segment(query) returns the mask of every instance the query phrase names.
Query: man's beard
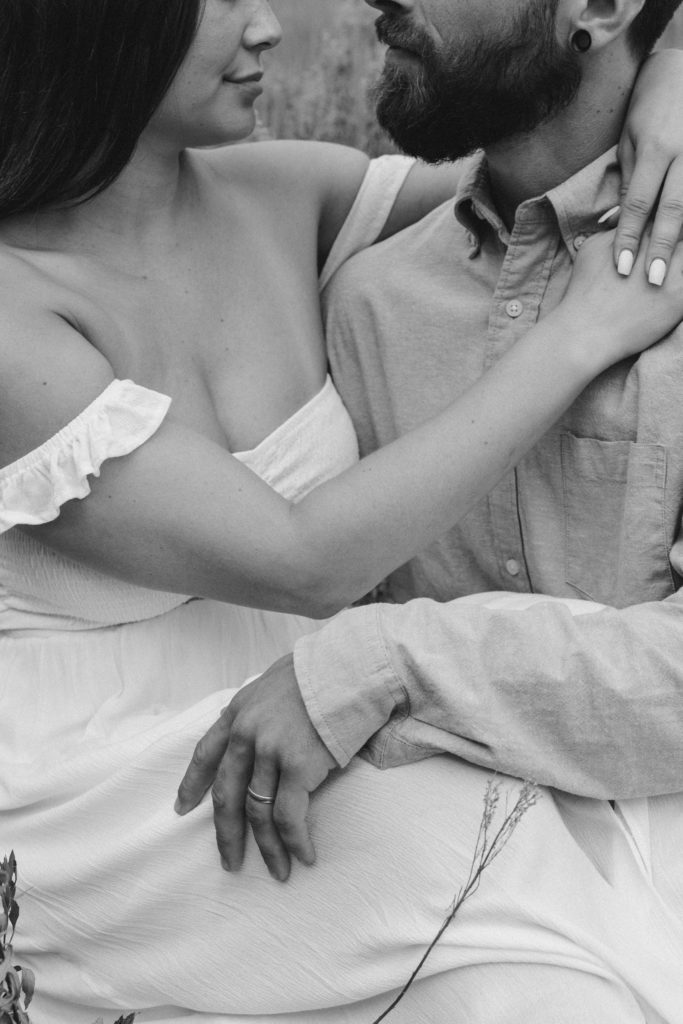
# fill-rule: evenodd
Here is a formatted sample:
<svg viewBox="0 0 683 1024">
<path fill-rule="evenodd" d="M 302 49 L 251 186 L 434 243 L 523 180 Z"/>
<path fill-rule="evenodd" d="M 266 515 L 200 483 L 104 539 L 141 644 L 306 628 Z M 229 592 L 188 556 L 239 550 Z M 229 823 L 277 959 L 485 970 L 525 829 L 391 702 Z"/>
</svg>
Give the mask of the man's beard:
<svg viewBox="0 0 683 1024">
<path fill-rule="evenodd" d="M 544 0 L 529 0 L 529 6 L 506 34 L 466 40 L 449 48 L 437 48 L 429 35 L 400 16 L 382 15 L 375 24 L 379 42 L 412 52 L 419 60 L 408 65 L 386 64 L 374 94 L 378 121 L 402 151 L 431 163 L 450 161 L 514 135 L 529 132 L 564 108 L 576 95 L 581 79 L 578 57 L 572 51 L 560 49 L 554 34 L 554 5 Z"/>
</svg>

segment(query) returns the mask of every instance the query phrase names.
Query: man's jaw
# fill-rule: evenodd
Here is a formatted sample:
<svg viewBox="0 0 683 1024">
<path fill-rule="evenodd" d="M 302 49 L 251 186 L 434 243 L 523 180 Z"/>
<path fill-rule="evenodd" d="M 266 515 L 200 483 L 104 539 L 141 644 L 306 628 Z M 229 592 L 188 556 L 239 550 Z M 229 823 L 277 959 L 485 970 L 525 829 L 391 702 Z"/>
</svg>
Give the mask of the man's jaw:
<svg viewBox="0 0 683 1024">
<path fill-rule="evenodd" d="M 380 16 L 375 25 L 378 39 L 390 48 L 375 94 L 377 119 L 401 150 L 431 163 L 455 160 L 482 147 L 487 149 L 521 134 L 527 134 L 553 117 L 572 100 L 580 81 L 576 56 L 561 49 L 554 39 L 553 22 L 538 0 L 538 7 L 507 30 L 439 46 L 419 25 L 413 25 L 407 16 Z"/>
</svg>

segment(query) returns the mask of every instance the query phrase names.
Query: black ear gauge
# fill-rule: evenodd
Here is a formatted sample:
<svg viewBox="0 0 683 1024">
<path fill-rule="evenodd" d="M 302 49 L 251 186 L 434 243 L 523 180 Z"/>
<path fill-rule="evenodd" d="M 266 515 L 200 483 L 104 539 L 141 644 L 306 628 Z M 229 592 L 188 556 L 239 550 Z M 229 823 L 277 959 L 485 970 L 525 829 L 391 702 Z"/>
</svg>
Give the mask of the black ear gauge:
<svg viewBox="0 0 683 1024">
<path fill-rule="evenodd" d="M 584 29 L 579 29 L 573 33 L 570 39 L 570 44 L 573 50 L 580 53 L 585 53 L 592 47 L 592 38 L 589 32 Z"/>
</svg>

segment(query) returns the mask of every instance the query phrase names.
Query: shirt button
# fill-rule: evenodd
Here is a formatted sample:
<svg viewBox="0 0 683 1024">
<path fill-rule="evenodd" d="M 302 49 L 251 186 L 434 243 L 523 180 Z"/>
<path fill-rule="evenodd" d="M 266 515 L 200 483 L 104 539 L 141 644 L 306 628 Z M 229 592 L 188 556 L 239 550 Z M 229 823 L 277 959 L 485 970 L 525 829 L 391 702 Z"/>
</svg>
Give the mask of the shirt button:
<svg viewBox="0 0 683 1024">
<path fill-rule="evenodd" d="M 574 238 L 573 243 L 575 250 L 579 250 L 587 239 L 587 236 L 583 234 L 579 234 Z"/>
<path fill-rule="evenodd" d="M 505 567 L 509 574 L 514 577 L 518 576 L 520 572 L 520 566 L 518 561 L 514 559 L 510 559 L 506 562 Z"/>
<path fill-rule="evenodd" d="M 522 313 L 524 308 L 522 302 L 516 298 L 508 302 L 505 308 L 508 316 L 514 319 L 518 318 Z"/>
</svg>

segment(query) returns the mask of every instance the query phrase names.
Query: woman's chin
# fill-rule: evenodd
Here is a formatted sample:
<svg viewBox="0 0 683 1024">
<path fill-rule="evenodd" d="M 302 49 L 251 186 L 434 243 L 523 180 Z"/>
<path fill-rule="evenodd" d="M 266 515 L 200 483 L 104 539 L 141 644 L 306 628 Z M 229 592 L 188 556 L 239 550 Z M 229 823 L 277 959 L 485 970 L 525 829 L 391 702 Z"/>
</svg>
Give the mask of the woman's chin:
<svg viewBox="0 0 683 1024">
<path fill-rule="evenodd" d="M 256 111 L 252 108 L 248 111 L 242 112 L 240 117 L 233 118 L 229 124 L 211 126 L 205 125 L 201 131 L 192 132 L 191 137 L 185 142 L 185 148 L 215 148 L 238 143 L 247 139 L 254 131 L 257 125 Z"/>
</svg>

